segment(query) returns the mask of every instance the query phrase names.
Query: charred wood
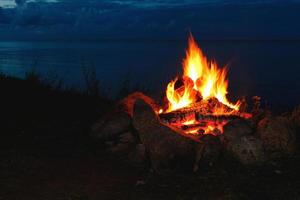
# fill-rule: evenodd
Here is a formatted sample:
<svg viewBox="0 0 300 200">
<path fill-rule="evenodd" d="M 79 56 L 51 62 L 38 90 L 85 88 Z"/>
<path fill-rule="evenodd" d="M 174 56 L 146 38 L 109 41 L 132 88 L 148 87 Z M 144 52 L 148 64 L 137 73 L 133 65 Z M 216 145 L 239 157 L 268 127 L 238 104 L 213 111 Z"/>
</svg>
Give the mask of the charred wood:
<svg viewBox="0 0 300 200">
<path fill-rule="evenodd" d="M 181 126 L 181 129 L 186 131 L 197 128 L 204 128 L 208 125 L 207 124 L 206 122 L 203 122 L 194 124 L 186 125 Z"/>
<path fill-rule="evenodd" d="M 244 117 L 240 114 L 224 115 L 223 115 L 203 114 L 195 112 L 197 111 L 193 112 L 183 113 L 179 111 L 176 111 L 168 113 L 160 114 L 159 115 L 159 116 L 162 122 L 166 124 L 173 124 L 184 123 L 184 122 L 189 120 L 190 119 L 194 119 L 199 122 L 206 121 L 224 122 L 237 119 L 241 119 Z"/>
</svg>

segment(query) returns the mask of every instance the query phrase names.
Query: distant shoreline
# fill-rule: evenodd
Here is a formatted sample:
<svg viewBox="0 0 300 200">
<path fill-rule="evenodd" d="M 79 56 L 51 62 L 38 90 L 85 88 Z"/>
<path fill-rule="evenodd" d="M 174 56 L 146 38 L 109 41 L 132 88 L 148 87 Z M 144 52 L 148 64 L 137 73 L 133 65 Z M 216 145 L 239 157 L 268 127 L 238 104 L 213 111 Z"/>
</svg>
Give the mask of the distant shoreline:
<svg viewBox="0 0 300 200">
<path fill-rule="evenodd" d="M 187 39 L 168 39 L 146 38 L 114 38 L 92 39 L 85 39 L 83 40 L 79 38 L 69 39 L 16 39 L 1 39 L 0 37 L 0 42 L 67 42 L 74 43 L 72 42 L 78 43 L 78 42 L 82 43 L 97 42 L 135 42 L 133 43 L 140 42 L 144 42 L 142 43 L 151 42 L 177 42 L 181 43 L 184 42 L 185 44 Z M 300 42 L 300 38 L 286 39 L 281 39 L 277 38 L 273 39 L 250 39 L 246 38 L 236 39 L 227 38 L 221 39 L 197 39 L 197 37 L 196 36 L 197 41 L 204 42 Z"/>
</svg>

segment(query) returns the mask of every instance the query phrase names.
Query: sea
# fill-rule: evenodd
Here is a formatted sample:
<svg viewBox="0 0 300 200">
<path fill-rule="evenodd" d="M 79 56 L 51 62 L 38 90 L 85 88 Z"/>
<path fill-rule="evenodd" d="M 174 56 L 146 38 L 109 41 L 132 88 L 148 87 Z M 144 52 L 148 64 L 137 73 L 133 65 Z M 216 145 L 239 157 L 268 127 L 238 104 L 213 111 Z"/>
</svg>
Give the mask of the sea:
<svg viewBox="0 0 300 200">
<path fill-rule="evenodd" d="M 168 82 L 182 73 L 182 61 L 185 56 L 188 41 L 178 41 L 140 40 L 136 41 L 128 40 L 90 41 L 86 42 L 80 41 L 76 42 L 64 41 L 0 41 L 0 72 L 16 77 L 25 78 L 27 74 L 34 71 L 46 80 L 53 79 L 60 79 L 67 87 L 82 89 L 86 87 L 84 74 L 88 71 L 94 71 L 102 89 L 108 95 L 115 97 L 121 88 L 126 84 L 133 88 L 146 88 L 154 94 L 163 94 Z M 227 67 L 229 91 L 228 98 L 234 101 L 243 96 L 250 97 L 257 95 L 261 97 L 264 104 L 276 107 L 290 107 L 300 104 L 300 41 L 242 41 L 219 40 L 214 41 L 197 41 L 207 58 L 217 62 L 220 67 Z"/>
</svg>

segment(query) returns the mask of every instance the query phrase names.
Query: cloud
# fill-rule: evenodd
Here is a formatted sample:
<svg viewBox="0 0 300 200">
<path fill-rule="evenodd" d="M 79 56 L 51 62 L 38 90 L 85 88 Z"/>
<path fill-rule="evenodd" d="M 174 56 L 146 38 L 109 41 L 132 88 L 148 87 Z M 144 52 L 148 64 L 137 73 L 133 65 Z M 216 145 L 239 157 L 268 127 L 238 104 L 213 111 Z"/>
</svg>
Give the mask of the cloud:
<svg viewBox="0 0 300 200">
<path fill-rule="evenodd" d="M 200 35 L 202 39 L 243 38 L 300 37 L 300 26 L 297 21 L 300 17 L 300 3 L 274 3 L 270 4 L 265 1 L 234 1 L 214 0 L 208 1 L 202 0 L 165 0 L 167 1 L 155 0 L 64 0 L 50 1 L 34 0 L 28 0 L 27 5 L 21 8 L 11 9 L 3 9 L 2 15 L 6 17 L 5 23 L 0 21 L 0 39 L 6 30 L 7 35 L 19 37 L 22 32 L 27 33 L 34 38 L 81 38 L 88 39 L 111 38 L 163 38 L 168 39 L 181 38 L 185 38 L 187 31 L 191 29 L 194 33 Z M 6 25 L 1 26 L 1 23 Z"/>
<path fill-rule="evenodd" d="M 7 8 L 12 8 L 16 6 L 16 4 L 14 0 L 1 0 L 0 3 L 0 7 Z"/>
</svg>

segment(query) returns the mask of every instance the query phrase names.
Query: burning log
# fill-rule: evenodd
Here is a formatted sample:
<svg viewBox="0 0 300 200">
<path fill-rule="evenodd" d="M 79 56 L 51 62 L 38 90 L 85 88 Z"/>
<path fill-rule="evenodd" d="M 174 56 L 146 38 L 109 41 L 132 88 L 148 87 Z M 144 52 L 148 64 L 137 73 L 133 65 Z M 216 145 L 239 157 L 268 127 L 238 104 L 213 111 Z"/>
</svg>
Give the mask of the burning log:
<svg viewBox="0 0 300 200">
<path fill-rule="evenodd" d="M 196 136 L 200 138 L 205 134 L 207 126 L 207 124 L 203 122 L 203 123 L 192 124 L 188 125 L 184 125 L 179 128 L 184 131 L 187 134 L 191 134 Z"/>
<path fill-rule="evenodd" d="M 163 123 L 170 124 L 174 124 L 183 123 L 188 120 L 192 118 L 192 119 L 196 119 L 196 121 L 210 120 L 211 121 L 219 121 L 219 122 L 232 120 L 237 119 L 244 118 L 246 117 L 246 113 L 242 113 L 238 112 L 227 106 L 221 103 L 217 100 L 217 99 L 213 98 L 207 101 L 202 100 L 202 101 L 192 104 L 188 107 L 183 108 L 173 111 L 165 113 L 159 114 L 159 116 Z M 222 109 L 222 114 L 214 114 L 214 112 L 217 108 Z"/>
<path fill-rule="evenodd" d="M 207 124 L 206 122 L 203 122 L 194 124 L 186 125 L 181 126 L 181 129 L 186 131 L 197 128 L 204 128 L 208 125 Z"/>
<path fill-rule="evenodd" d="M 181 110 L 177 110 L 169 113 L 158 114 L 163 123 L 170 124 L 175 124 L 184 123 L 184 122 L 189 120 L 190 119 L 197 119 L 195 120 L 199 122 L 206 121 L 216 121 L 221 122 L 239 119 L 243 119 L 242 114 L 236 114 L 226 115 L 228 114 L 220 115 L 206 114 L 198 113 L 197 111 L 189 112 L 184 112 L 186 111 L 181 112 Z"/>
<path fill-rule="evenodd" d="M 243 118 L 238 115 L 215 115 L 209 114 L 211 115 L 196 114 L 196 117 L 195 117 L 197 121 L 213 121 L 224 122 L 238 119 L 242 119 Z"/>
<path fill-rule="evenodd" d="M 174 112 L 159 114 L 159 117 L 163 123 L 168 124 L 173 124 L 182 123 L 189 120 L 189 119 L 194 118 L 195 114 L 194 112 L 188 112 L 172 111 Z"/>
</svg>

